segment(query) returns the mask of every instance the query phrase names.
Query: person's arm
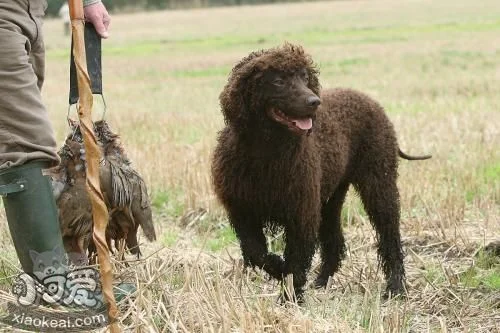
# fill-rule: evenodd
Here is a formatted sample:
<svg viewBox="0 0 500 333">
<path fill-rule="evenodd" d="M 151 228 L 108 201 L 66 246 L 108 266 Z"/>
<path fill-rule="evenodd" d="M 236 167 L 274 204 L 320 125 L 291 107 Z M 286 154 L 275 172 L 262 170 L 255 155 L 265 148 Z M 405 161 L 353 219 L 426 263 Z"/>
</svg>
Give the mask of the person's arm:
<svg viewBox="0 0 500 333">
<path fill-rule="evenodd" d="M 108 28 L 110 23 L 110 17 L 103 3 L 99 0 L 83 0 L 85 20 L 93 24 L 98 34 L 103 38 L 109 38 Z"/>
</svg>

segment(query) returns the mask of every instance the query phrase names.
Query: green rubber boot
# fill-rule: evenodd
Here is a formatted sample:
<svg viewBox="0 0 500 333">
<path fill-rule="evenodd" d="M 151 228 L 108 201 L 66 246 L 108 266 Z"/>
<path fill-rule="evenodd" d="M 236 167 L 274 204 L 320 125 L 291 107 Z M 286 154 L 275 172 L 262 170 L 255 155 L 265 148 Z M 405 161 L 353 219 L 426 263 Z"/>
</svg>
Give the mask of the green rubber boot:
<svg viewBox="0 0 500 333">
<path fill-rule="evenodd" d="M 65 274 L 65 269 L 60 263 L 66 263 L 64 248 L 61 235 L 56 204 L 54 199 L 52 186 L 47 176 L 42 175 L 42 170 L 47 168 L 47 162 L 32 162 L 21 166 L 10 168 L 0 172 L 0 195 L 2 195 L 11 236 L 20 262 L 24 272 L 36 278 L 41 282 L 48 276 L 55 274 Z M 122 283 L 114 287 L 115 298 L 119 301 L 125 297 L 134 293 L 136 289 L 134 284 Z M 95 297 L 104 303 L 103 295 L 99 294 Z M 54 261 L 59 263 L 57 267 L 53 267 Z"/>
<path fill-rule="evenodd" d="M 2 195 L 11 236 L 20 262 L 24 272 L 32 274 L 34 270 L 32 257 L 32 253 L 41 253 L 64 248 L 58 220 L 58 214 L 51 184 L 47 176 L 42 175 L 42 170 L 47 168 L 48 163 L 43 161 L 34 161 L 21 166 L 10 168 L 0 172 L 0 195 Z"/>
</svg>

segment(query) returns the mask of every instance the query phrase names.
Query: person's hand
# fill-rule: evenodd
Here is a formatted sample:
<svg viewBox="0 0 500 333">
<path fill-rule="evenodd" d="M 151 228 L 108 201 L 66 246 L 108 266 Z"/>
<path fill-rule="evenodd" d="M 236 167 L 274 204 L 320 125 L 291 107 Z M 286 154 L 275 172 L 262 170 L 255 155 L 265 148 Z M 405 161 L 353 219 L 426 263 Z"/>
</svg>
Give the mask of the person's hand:
<svg viewBox="0 0 500 333">
<path fill-rule="evenodd" d="M 85 20 L 93 24 L 98 34 L 103 38 L 109 38 L 108 28 L 110 23 L 110 17 L 105 7 L 102 2 L 98 2 L 85 7 L 84 8 L 84 12 Z"/>
</svg>

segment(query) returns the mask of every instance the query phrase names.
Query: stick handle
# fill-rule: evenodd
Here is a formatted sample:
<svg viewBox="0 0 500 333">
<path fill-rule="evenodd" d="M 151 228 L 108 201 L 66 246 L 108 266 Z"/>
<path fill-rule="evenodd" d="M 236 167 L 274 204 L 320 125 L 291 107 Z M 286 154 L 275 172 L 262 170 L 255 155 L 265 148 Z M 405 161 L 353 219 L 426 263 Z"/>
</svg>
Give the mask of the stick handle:
<svg viewBox="0 0 500 333">
<path fill-rule="evenodd" d="M 83 1 L 81 0 L 70 0 L 68 4 L 69 5 L 69 9 L 70 15 L 71 20 L 84 20 Z"/>
<path fill-rule="evenodd" d="M 107 207 L 100 186 L 100 170 L 101 151 L 97 139 L 93 130 L 92 113 L 93 99 L 87 67 L 86 52 L 84 40 L 84 30 L 85 26 L 84 17 L 83 4 L 82 0 L 69 0 L 72 31 L 72 47 L 78 84 L 78 92 L 79 96 L 78 113 L 87 160 L 86 177 L 87 192 L 92 205 L 93 227 L 93 237 L 98 255 L 101 283 L 110 322 L 108 327 L 111 333 L 116 333 L 121 332 L 118 322 L 119 313 L 113 293 L 113 275 L 109 252 L 107 245 L 105 234 L 109 217 Z"/>
</svg>

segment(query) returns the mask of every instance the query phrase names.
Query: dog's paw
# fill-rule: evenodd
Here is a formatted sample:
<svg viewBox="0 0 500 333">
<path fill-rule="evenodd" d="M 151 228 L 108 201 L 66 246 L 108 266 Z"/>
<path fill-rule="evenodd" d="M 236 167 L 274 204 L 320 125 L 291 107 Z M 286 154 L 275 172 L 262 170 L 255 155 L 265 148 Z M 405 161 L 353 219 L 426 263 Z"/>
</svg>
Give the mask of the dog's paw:
<svg viewBox="0 0 500 333">
<path fill-rule="evenodd" d="M 305 302 L 304 292 L 302 291 L 297 292 L 297 291 L 292 295 L 290 295 L 283 287 L 283 289 L 278 298 L 277 303 L 284 306 L 292 304 L 296 304 L 297 305 L 302 306 Z"/>
<path fill-rule="evenodd" d="M 284 275 L 285 275 L 285 263 L 283 259 L 278 255 L 271 253 L 266 256 L 264 265 L 263 269 L 272 277 L 278 280 L 282 280 Z"/>
<path fill-rule="evenodd" d="M 407 296 L 407 291 L 403 283 L 399 283 L 395 285 L 388 285 L 384 294 L 383 293 L 383 298 L 387 300 L 388 299 L 393 299 L 406 298 Z"/>
<path fill-rule="evenodd" d="M 325 277 L 322 276 L 318 276 L 314 281 L 313 285 L 315 289 L 317 289 L 326 288 L 330 277 L 329 276 Z"/>
</svg>

